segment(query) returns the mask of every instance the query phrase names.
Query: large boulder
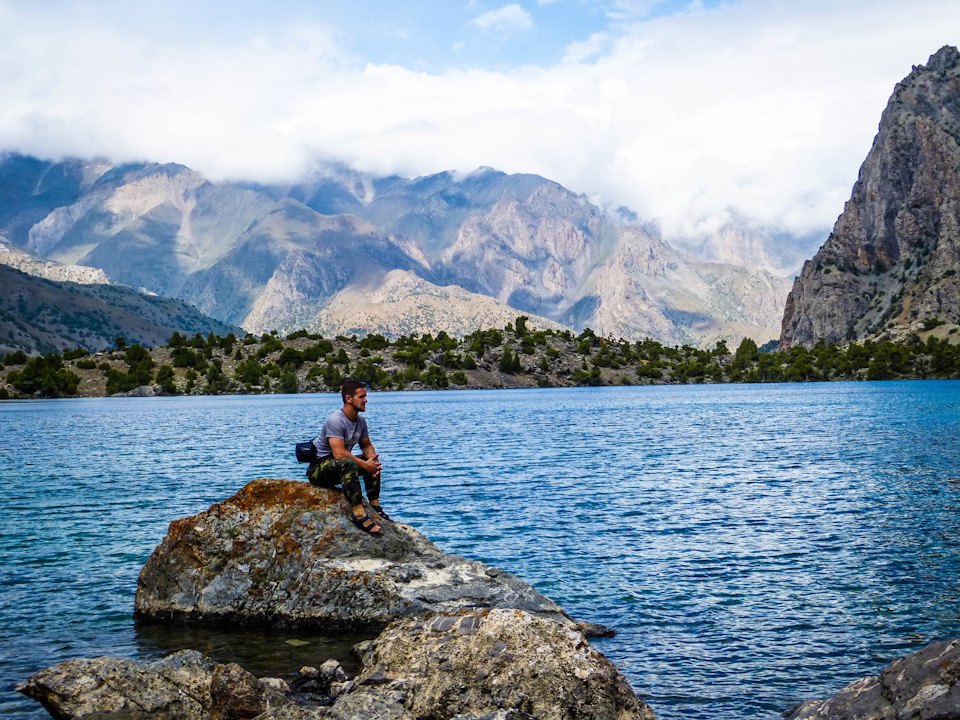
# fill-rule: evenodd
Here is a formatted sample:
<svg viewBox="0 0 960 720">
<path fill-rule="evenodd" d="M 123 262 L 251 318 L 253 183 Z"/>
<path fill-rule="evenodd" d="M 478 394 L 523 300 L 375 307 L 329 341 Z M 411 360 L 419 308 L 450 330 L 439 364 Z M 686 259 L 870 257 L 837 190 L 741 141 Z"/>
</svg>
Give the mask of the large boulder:
<svg viewBox="0 0 960 720">
<path fill-rule="evenodd" d="M 893 662 L 877 676 L 865 677 L 848 685 L 830 699 L 807 701 L 786 715 L 789 720 L 960 720 L 960 640 L 946 640 L 933 643 L 919 651 Z"/>
<path fill-rule="evenodd" d="M 653 720 L 653 711 L 635 695 L 626 679 L 608 659 L 591 647 L 578 630 L 519 610 L 497 609 L 467 611 L 399 621 L 388 627 L 363 653 L 363 670 L 351 684 L 362 692 L 375 691 L 401 704 L 418 720 L 445 720 L 455 717 L 486 716 L 499 710 L 513 710 L 543 720 Z M 347 692 L 333 707 L 338 708 L 353 693 Z"/>
<path fill-rule="evenodd" d="M 135 617 L 150 620 L 223 621 L 338 630 L 381 629 L 396 619 L 436 612 L 452 613 L 465 608 L 514 608 L 570 625 L 571 621 L 556 604 L 516 577 L 504 571 L 442 551 L 409 526 L 385 521 L 381 535 L 371 537 L 349 522 L 349 506 L 339 491 L 316 487 L 304 482 L 263 479 L 252 481 L 232 497 L 195 516 L 174 521 L 140 573 L 135 603 Z"/>
</svg>

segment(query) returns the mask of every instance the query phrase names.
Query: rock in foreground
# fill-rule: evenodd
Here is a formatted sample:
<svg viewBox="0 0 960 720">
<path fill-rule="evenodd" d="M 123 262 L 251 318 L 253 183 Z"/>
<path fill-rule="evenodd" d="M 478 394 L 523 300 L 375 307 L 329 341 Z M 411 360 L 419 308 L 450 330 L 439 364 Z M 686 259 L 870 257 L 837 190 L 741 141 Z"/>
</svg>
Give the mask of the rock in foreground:
<svg viewBox="0 0 960 720">
<path fill-rule="evenodd" d="M 444 553 L 408 525 L 385 522 L 381 536 L 368 536 L 349 522 L 349 507 L 340 492 L 300 482 L 262 479 L 249 483 L 234 496 L 197 515 L 175 521 L 140 573 L 134 611 L 137 619 L 236 622 L 340 630 L 382 629 L 395 619 L 472 608 L 516 608 L 569 625 L 571 621 L 556 604 L 513 575 L 459 556 Z"/>
<path fill-rule="evenodd" d="M 305 668 L 290 682 L 277 678 L 258 679 L 235 664 L 217 664 L 194 651 L 182 651 L 152 664 L 113 658 L 72 660 L 36 673 L 16 689 L 41 702 L 56 719 L 71 720 L 83 718 L 145 720 L 379 720 L 656 720 L 652 710 L 635 696 L 628 683 L 611 662 L 594 650 L 577 630 L 520 610 L 470 611 L 395 622 L 376 639 L 362 644 L 363 668 L 359 677 L 349 681 L 335 660 L 324 663 L 320 670 Z"/>
<path fill-rule="evenodd" d="M 288 704 L 286 696 L 268 681 L 259 680 L 236 665 L 219 665 L 195 651 L 182 651 L 156 662 L 147 664 L 125 659 L 108 657 L 72 660 L 39 672 L 17 686 L 18 691 L 40 702 L 53 717 L 63 719 L 84 718 L 138 720 L 207 720 L 256 716 L 274 707 Z"/>
<path fill-rule="evenodd" d="M 377 638 L 363 657 L 363 670 L 356 680 L 357 686 L 374 686 L 378 692 L 401 702 L 414 717 L 426 719 L 485 715 L 504 708 L 524 712 L 540 720 L 652 720 L 655 714 L 637 698 L 626 679 L 608 659 L 592 648 L 577 630 L 516 610 L 499 609 L 404 620 L 394 623 Z"/>
<path fill-rule="evenodd" d="M 282 480 L 257 480 L 229 499 L 195 516 L 174 522 L 140 574 L 135 610 L 139 618 L 250 622 L 331 628 L 366 628 L 389 625 L 376 639 L 357 646 L 363 662 L 361 675 L 349 680 L 336 660 L 303 669 L 295 679 L 258 679 L 237 665 L 219 665 L 190 650 L 150 664 L 115 658 L 70 661 L 39 672 L 17 687 L 60 719 L 173 720 L 579 720 L 654 720 L 654 714 L 637 696 L 613 664 L 588 644 L 583 633 L 599 629 L 575 624 L 554 603 L 514 576 L 463 558 L 445 554 L 408 526 L 386 522 L 382 536 L 369 536 L 350 524 L 347 505 L 339 492 Z"/>
<path fill-rule="evenodd" d="M 850 684 L 828 700 L 813 700 L 805 702 L 786 716 L 790 720 L 960 720 L 960 640 L 947 640 L 933 643 L 919 651 L 893 662 L 880 675 L 863 678 Z"/>
</svg>

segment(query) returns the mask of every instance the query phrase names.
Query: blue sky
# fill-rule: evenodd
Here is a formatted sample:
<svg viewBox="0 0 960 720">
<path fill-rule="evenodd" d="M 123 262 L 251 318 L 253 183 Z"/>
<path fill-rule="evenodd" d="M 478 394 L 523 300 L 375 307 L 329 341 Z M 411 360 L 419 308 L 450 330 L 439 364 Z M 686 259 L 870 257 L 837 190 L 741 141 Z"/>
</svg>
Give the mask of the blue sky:
<svg viewBox="0 0 960 720">
<path fill-rule="evenodd" d="M 0 149 L 50 157 L 71 156 L 183 163 L 213 179 L 295 180 L 334 160 L 373 174 L 419 175 L 448 170 L 468 172 L 480 166 L 544 175 L 605 205 L 626 205 L 672 234 L 707 233 L 735 215 L 771 232 L 826 235 L 844 205 L 894 85 L 944 44 L 960 45 L 960 4 L 953 0 L 738 0 L 685 2 L 646 0 L 419 0 L 415 2 L 299 0 L 170 0 L 150 3 L 113 0 L 0 0 Z"/>
<path fill-rule="evenodd" d="M 282 0 L 271 4 L 258 0 L 237 0 L 233 2 L 170 0 L 158 3 L 103 1 L 46 0 L 46 13 L 76 17 L 80 22 L 115 26 L 128 33 L 180 41 L 233 43 L 244 42 L 252 35 L 281 36 L 291 28 L 313 25 L 327 27 L 348 58 L 356 63 L 398 64 L 413 70 L 440 72 L 454 68 L 477 67 L 502 70 L 525 65 L 551 65 L 562 61 L 570 44 L 582 42 L 599 33 L 616 33 L 623 24 L 718 6 L 717 0 L 529 0 L 510 3 L 485 0 L 412 0 L 404 2 L 377 0 Z"/>
</svg>

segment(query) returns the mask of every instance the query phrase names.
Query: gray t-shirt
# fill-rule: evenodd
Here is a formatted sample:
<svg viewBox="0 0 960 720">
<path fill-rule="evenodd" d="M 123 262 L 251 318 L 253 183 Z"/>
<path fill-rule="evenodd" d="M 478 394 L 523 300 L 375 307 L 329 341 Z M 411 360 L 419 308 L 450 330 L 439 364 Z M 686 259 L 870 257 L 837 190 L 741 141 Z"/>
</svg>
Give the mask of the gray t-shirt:
<svg viewBox="0 0 960 720">
<path fill-rule="evenodd" d="M 342 409 L 338 409 L 325 420 L 319 436 L 315 441 L 318 459 L 333 454 L 327 438 L 342 438 L 346 450 L 350 453 L 361 438 L 368 437 L 367 422 L 359 414 L 356 422 L 350 420 Z"/>
</svg>

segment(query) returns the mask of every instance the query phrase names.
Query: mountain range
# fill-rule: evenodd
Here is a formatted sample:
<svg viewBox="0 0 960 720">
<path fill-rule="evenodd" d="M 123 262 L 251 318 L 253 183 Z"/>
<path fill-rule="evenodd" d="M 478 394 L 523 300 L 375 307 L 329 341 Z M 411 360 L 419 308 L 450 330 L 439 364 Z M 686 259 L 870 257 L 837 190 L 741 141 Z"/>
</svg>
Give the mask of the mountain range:
<svg viewBox="0 0 960 720">
<path fill-rule="evenodd" d="M 669 344 L 711 346 L 722 338 L 735 344 L 748 335 L 762 343 L 776 337 L 790 283 L 790 259 L 770 239 L 744 227 L 727 227 L 713 238 L 678 248 L 625 210 L 608 212 L 556 183 L 536 175 L 508 175 L 486 167 L 464 176 L 446 172 L 420 178 L 376 177 L 329 165 L 308 182 L 280 186 L 211 181 L 183 165 L 142 163 L 115 166 L 103 160 L 50 161 L 10 154 L 0 161 L 0 243 L 31 253 L 38 261 L 91 268 L 115 283 L 185 301 L 216 320 L 256 333 L 305 329 L 326 334 L 438 332 L 457 334 L 505 324 L 522 312 L 540 327 L 591 328 L 605 335 L 635 340 L 650 337 Z M 14 253 L 0 254 L 0 263 L 10 260 Z"/>
</svg>

